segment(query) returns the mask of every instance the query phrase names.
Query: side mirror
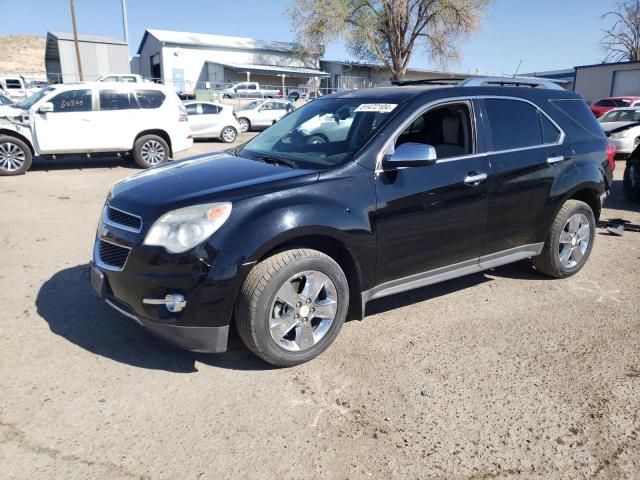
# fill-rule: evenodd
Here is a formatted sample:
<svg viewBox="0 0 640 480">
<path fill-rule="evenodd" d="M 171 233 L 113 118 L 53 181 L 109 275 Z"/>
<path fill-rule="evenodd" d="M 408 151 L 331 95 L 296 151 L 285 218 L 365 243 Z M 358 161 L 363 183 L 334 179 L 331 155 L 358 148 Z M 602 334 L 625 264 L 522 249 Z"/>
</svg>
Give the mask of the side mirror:
<svg viewBox="0 0 640 480">
<path fill-rule="evenodd" d="M 39 106 L 38 113 L 46 113 L 53 112 L 54 110 L 54 106 L 52 102 L 44 102 L 40 107 Z"/>
<path fill-rule="evenodd" d="M 435 164 L 437 159 L 437 154 L 435 149 L 432 145 L 417 143 L 404 143 L 397 147 L 394 153 L 385 157 L 385 162 L 392 167 L 402 167 L 429 166 Z"/>
</svg>

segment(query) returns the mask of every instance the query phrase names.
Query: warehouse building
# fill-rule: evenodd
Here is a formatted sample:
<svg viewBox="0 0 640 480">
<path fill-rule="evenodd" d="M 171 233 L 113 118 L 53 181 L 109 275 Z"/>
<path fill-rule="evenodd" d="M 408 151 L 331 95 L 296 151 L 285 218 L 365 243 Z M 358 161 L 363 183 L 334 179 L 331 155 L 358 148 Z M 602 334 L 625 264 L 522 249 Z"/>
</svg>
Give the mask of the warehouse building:
<svg viewBox="0 0 640 480">
<path fill-rule="evenodd" d="M 640 62 L 623 62 L 619 63 L 613 63 L 579 66 L 575 68 L 575 91 L 580 92 L 587 102 L 592 102 L 604 98 L 612 96 L 640 96 Z"/>
<path fill-rule="evenodd" d="M 125 42 L 112 38 L 103 36 L 79 34 L 78 41 L 84 82 L 95 80 L 107 74 L 130 73 L 128 47 Z M 58 32 L 48 32 L 45 53 L 45 68 L 48 81 L 52 83 L 63 83 L 80 81 L 79 72 L 73 34 Z"/>
<path fill-rule="evenodd" d="M 319 67 L 319 59 L 301 55 L 299 45 L 295 43 L 274 41 L 265 41 L 241 37 L 147 29 L 144 34 L 137 52 L 139 56 L 132 59 L 132 69 L 145 77 L 173 85 L 179 91 L 190 93 L 197 89 L 209 88 L 240 81 L 255 81 L 268 86 L 282 86 L 296 87 L 329 76 L 326 72 L 321 71 Z"/>
</svg>

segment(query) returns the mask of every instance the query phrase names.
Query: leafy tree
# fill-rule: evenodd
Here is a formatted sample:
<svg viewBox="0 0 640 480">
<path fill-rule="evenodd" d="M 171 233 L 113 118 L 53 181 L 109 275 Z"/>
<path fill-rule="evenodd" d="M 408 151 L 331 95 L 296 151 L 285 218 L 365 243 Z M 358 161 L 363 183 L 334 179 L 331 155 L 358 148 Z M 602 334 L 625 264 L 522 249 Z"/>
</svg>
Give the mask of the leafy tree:
<svg viewBox="0 0 640 480">
<path fill-rule="evenodd" d="M 289 10 L 294 28 L 305 51 L 313 55 L 322 55 L 322 45 L 342 37 L 351 53 L 361 60 L 380 61 L 390 70 L 394 79 L 403 79 L 410 60 L 417 46 L 421 44 L 432 59 L 443 65 L 461 57 L 457 45 L 460 40 L 478 28 L 483 11 L 493 0 L 297 0 Z"/>
<path fill-rule="evenodd" d="M 614 22 L 611 28 L 604 30 L 604 35 L 601 43 L 602 47 L 606 54 L 604 61 L 640 61 L 640 0 L 619 0 L 616 10 L 605 13 L 602 17 L 603 19 L 612 18 Z"/>
</svg>

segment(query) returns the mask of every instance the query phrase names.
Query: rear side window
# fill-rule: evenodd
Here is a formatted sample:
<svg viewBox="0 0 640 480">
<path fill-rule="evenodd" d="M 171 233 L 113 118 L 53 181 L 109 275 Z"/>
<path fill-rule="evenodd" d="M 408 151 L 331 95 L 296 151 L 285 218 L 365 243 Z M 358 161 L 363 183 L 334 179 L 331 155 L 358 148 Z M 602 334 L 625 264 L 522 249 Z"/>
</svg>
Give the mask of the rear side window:
<svg viewBox="0 0 640 480">
<path fill-rule="evenodd" d="M 20 80 L 16 79 L 7 79 L 5 80 L 6 88 L 9 89 L 21 89 L 22 87 Z"/>
<path fill-rule="evenodd" d="M 114 110 L 137 109 L 138 107 L 134 94 L 131 92 L 111 90 L 101 90 L 99 95 L 100 101 L 100 110 Z"/>
<path fill-rule="evenodd" d="M 499 99 L 486 99 L 485 103 L 491 128 L 493 148 L 494 152 L 542 145 L 543 141 L 540 121 L 537 108 L 527 103 L 515 100 Z"/>
<path fill-rule="evenodd" d="M 71 90 L 62 92 L 55 96 L 51 101 L 53 104 L 54 108 L 53 112 L 84 112 L 92 110 L 92 91 L 87 89 L 88 90 Z"/>
<path fill-rule="evenodd" d="M 188 115 L 197 115 L 198 113 L 198 104 L 189 104 L 185 106 Z"/>
<path fill-rule="evenodd" d="M 560 100 L 551 100 L 552 104 L 557 107 L 567 116 L 586 131 L 598 137 L 603 137 L 604 133 L 598 122 L 584 101 L 579 99 L 564 99 Z"/>
<path fill-rule="evenodd" d="M 202 104 L 203 115 L 204 114 L 218 114 L 221 110 L 221 108 L 217 106 L 208 104 Z"/>
<path fill-rule="evenodd" d="M 556 127 L 545 115 L 540 112 L 539 115 L 541 124 L 543 139 L 543 143 L 548 144 L 556 143 L 560 140 L 561 133 Z"/>
<path fill-rule="evenodd" d="M 141 108 L 145 109 L 149 109 L 158 108 L 162 105 L 166 97 L 164 93 L 160 91 L 154 90 L 140 90 L 136 92 L 137 98 Z"/>
<path fill-rule="evenodd" d="M 611 100 L 601 100 L 596 103 L 595 102 L 595 106 L 600 107 L 614 107 L 616 106 L 614 102 Z"/>
</svg>

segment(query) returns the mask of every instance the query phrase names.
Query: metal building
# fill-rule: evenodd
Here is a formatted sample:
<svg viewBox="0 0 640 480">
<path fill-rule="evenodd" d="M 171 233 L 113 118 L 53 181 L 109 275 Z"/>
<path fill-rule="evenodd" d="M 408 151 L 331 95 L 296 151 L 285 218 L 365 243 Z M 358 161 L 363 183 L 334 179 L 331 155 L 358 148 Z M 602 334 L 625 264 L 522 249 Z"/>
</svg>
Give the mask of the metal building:
<svg viewBox="0 0 640 480">
<path fill-rule="evenodd" d="M 588 65 L 575 67 L 576 72 L 575 85 L 574 89 L 581 94 L 587 102 L 592 102 L 604 98 L 612 96 L 640 96 L 640 62 L 623 62 L 619 63 L 615 63 Z"/>
<path fill-rule="evenodd" d="M 131 59 L 135 69 L 144 77 L 172 85 L 179 91 L 190 93 L 197 89 L 207 88 L 205 84 L 212 87 L 239 81 L 255 81 L 265 85 L 277 87 L 295 87 L 328 76 L 326 72 L 320 71 L 318 59 L 301 55 L 299 44 L 288 42 L 256 40 L 251 38 L 151 29 L 146 29 L 137 51 L 139 57 Z"/>
<path fill-rule="evenodd" d="M 106 74 L 130 73 L 128 46 L 125 42 L 109 37 L 94 35 L 78 34 L 81 63 L 84 81 L 93 81 Z M 45 53 L 45 67 L 48 80 L 54 83 L 66 83 L 80 80 L 73 34 L 58 32 L 48 32 Z"/>
</svg>

